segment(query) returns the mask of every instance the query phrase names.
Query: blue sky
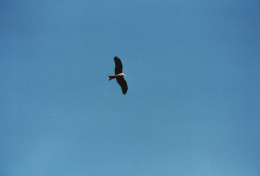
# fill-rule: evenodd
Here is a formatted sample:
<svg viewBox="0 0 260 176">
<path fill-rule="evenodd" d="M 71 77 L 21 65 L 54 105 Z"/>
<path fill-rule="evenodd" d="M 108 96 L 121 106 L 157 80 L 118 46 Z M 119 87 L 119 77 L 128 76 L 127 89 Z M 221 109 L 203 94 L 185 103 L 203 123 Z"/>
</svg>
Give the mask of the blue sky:
<svg viewBox="0 0 260 176">
<path fill-rule="evenodd" d="M 220 0 L 216 1 L 202 0 L 193 1 L 189 0 L 138 0 L 114 1 L 98 0 L 28 0 L 24 1 L 12 0 L 1 0 L 0 5 L 0 78 L 1 82 L 0 117 L 0 174 L 7 176 L 22 176 L 29 175 L 46 176 L 69 175 L 84 176 L 154 176 L 160 175 L 167 176 L 177 175 L 182 176 L 259 176 L 260 154 L 259 134 L 260 126 L 260 84 L 259 80 L 260 70 L 260 8 L 258 0 Z M 114 73 L 113 56 L 121 57 L 130 91 L 124 96 L 115 80 L 108 82 L 108 76 Z"/>
</svg>

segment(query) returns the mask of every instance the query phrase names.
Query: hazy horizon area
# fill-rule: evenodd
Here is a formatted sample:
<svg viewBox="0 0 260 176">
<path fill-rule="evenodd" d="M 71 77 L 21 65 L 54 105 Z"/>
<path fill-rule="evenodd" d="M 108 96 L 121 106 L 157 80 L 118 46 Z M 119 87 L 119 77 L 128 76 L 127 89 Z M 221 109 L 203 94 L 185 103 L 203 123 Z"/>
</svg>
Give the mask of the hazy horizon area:
<svg viewBox="0 0 260 176">
<path fill-rule="evenodd" d="M 1 0 L 0 5 L 0 91 L 1 95 L 0 102 L 0 176 L 69 176 L 73 175 L 78 176 L 259 176 L 260 154 L 260 80 L 260 8 L 258 0 L 200 0 L 196 1 L 188 0 L 127 0 L 123 1 L 115 0 L 29 0 L 25 1 L 13 0 Z M 122 94 L 120 87 L 115 80 L 108 81 L 108 76 L 114 74 L 114 56 L 118 56 L 123 64 L 129 89 L 126 95 Z"/>
</svg>

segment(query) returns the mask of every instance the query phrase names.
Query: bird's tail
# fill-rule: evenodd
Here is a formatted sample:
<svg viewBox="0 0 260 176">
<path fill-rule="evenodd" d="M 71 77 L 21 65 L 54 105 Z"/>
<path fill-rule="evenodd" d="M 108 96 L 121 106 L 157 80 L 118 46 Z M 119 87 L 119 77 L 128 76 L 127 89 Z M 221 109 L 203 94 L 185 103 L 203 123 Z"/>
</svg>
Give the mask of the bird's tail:
<svg viewBox="0 0 260 176">
<path fill-rule="evenodd" d="M 109 80 L 111 80 L 115 78 L 115 76 L 109 76 Z"/>
</svg>

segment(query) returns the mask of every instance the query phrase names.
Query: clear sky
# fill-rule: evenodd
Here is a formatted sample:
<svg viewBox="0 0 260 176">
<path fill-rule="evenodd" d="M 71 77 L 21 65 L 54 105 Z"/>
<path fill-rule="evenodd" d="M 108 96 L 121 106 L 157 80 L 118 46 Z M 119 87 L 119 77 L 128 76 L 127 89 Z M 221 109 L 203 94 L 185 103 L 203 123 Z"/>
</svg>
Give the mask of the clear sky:
<svg viewBox="0 0 260 176">
<path fill-rule="evenodd" d="M 0 138 L 0 175 L 5 176 L 159 176 L 260 176 L 260 79 L 260 7 L 259 0 L 96 0 L 0 0 Z M 108 75 L 114 75 L 114 55 L 122 59 L 129 88 L 128 93 L 124 96 L 115 80 L 108 81 Z"/>
</svg>

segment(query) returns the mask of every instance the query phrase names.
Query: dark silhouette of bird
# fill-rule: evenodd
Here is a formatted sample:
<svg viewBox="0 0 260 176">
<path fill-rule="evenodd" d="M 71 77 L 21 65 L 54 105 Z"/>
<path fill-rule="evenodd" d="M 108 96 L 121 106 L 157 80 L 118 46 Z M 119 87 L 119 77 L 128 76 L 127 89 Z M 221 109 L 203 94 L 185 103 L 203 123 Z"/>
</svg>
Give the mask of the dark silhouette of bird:
<svg viewBox="0 0 260 176">
<path fill-rule="evenodd" d="M 116 79 L 122 90 L 123 94 L 126 94 L 128 89 L 128 86 L 126 80 L 123 78 L 126 76 L 123 72 L 122 74 L 123 66 L 121 61 L 118 57 L 114 57 L 115 67 L 115 75 L 113 76 L 109 76 L 109 80 L 111 80 L 115 78 L 116 78 Z"/>
</svg>

